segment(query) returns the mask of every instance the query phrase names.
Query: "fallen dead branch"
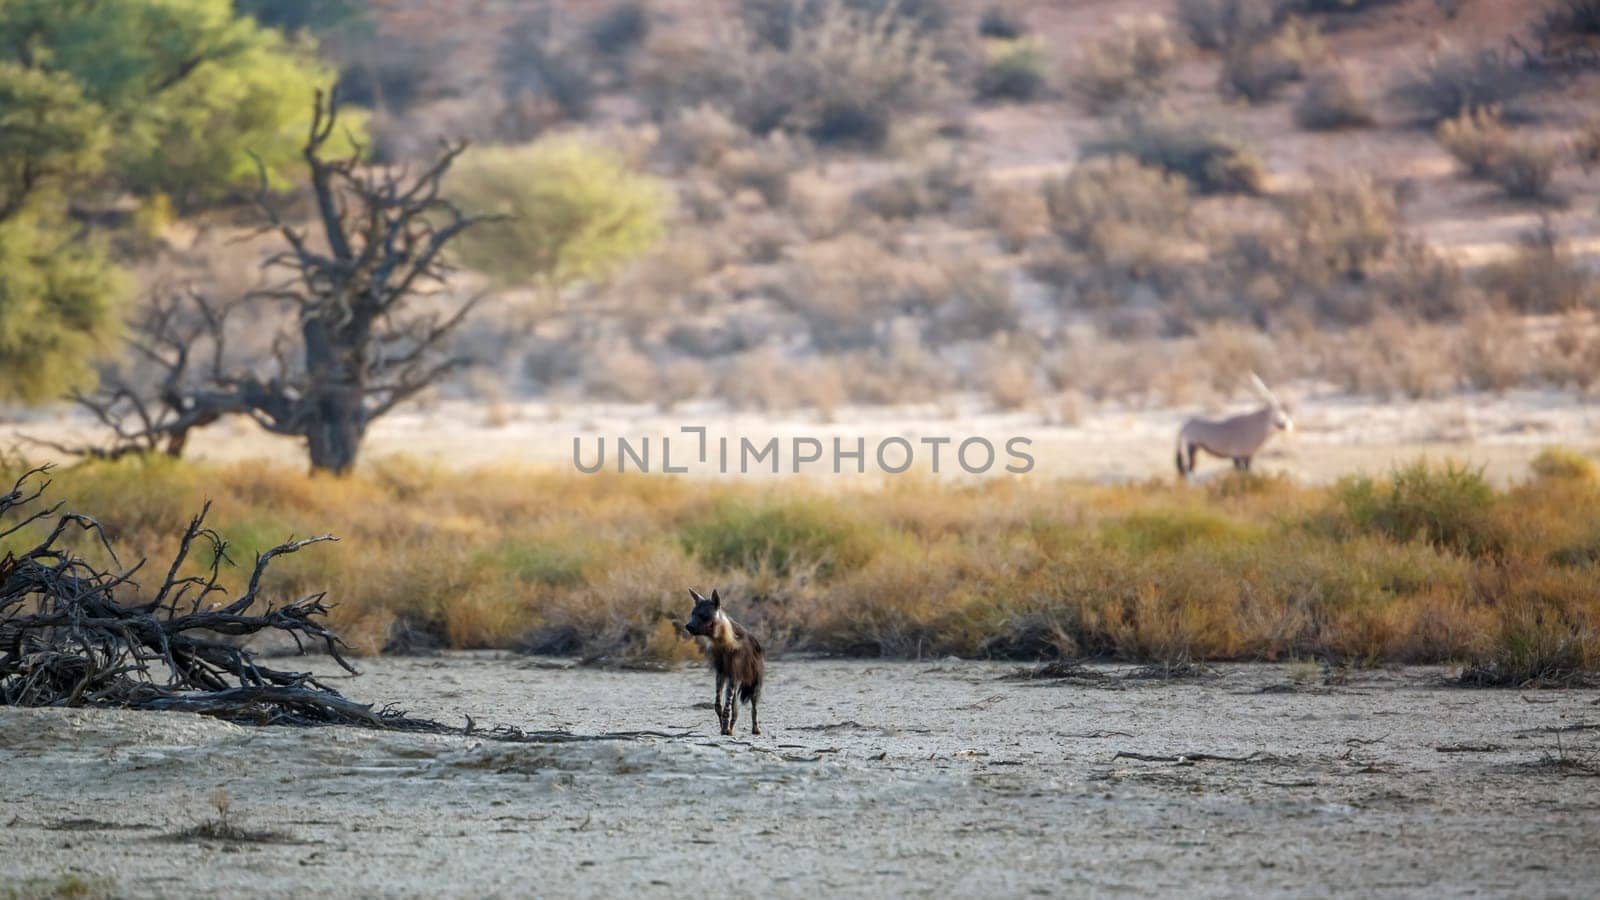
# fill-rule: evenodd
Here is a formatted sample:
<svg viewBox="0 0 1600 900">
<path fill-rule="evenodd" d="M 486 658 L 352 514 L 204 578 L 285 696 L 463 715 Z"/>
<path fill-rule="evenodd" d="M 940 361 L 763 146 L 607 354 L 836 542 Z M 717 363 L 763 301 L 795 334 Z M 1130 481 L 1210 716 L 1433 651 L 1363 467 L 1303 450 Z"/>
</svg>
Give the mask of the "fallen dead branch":
<svg viewBox="0 0 1600 900">
<path fill-rule="evenodd" d="M 40 502 L 49 485 L 46 466 L 26 471 L 0 499 L 0 537 L 16 541 L 30 534 L 42 534 L 27 549 L 8 551 L 0 561 L 0 704 L 27 706 L 95 706 L 194 711 L 241 722 L 382 725 L 385 719 L 369 707 L 347 699 L 309 674 L 263 666 L 238 640 L 267 630 L 287 634 L 303 652 L 309 643 L 325 651 L 348 672 L 356 671 L 341 655 L 342 641 L 320 621 L 327 611 L 322 593 L 275 605 L 263 598 L 263 580 L 273 560 L 334 538 L 328 535 L 289 541 L 258 555 L 242 593 L 232 596 L 222 583 L 222 567 L 231 564 L 224 539 L 204 524 L 208 506 L 192 519 L 157 588 L 144 590 L 133 580 L 144 561 L 123 568 L 101 525 L 92 518 Z M 96 563 L 79 553 L 72 538 L 85 537 L 105 563 Z M 209 565 L 191 561 L 197 550 L 209 551 Z"/>
<path fill-rule="evenodd" d="M 1242 757 L 1221 755 L 1204 752 L 1186 752 L 1173 755 L 1153 755 L 1127 751 L 1118 751 L 1112 760 L 1129 759 L 1146 762 L 1164 762 L 1185 765 L 1208 761 L 1231 762 L 1240 763 L 1272 760 L 1271 755 L 1258 751 Z"/>
<path fill-rule="evenodd" d="M 1491 743 L 1461 743 L 1458 744 L 1439 746 L 1434 749 L 1439 753 L 1490 753 L 1506 749 L 1500 745 Z"/>
</svg>

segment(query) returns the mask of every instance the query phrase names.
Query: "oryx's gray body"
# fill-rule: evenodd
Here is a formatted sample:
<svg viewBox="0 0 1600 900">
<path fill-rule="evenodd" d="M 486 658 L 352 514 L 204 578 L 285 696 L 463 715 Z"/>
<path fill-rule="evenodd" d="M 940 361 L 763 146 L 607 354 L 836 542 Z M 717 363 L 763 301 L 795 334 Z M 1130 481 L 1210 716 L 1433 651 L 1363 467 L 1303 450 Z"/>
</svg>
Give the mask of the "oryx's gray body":
<svg viewBox="0 0 1600 900">
<path fill-rule="evenodd" d="M 1276 430 L 1292 430 L 1292 422 L 1275 396 L 1252 374 L 1252 384 L 1268 401 L 1266 405 L 1254 411 L 1220 419 L 1193 418 L 1186 421 L 1180 430 L 1177 443 L 1177 466 L 1180 476 L 1186 476 L 1194 471 L 1198 451 L 1202 449 L 1216 456 L 1231 459 L 1236 469 L 1249 470 L 1253 457 Z"/>
</svg>

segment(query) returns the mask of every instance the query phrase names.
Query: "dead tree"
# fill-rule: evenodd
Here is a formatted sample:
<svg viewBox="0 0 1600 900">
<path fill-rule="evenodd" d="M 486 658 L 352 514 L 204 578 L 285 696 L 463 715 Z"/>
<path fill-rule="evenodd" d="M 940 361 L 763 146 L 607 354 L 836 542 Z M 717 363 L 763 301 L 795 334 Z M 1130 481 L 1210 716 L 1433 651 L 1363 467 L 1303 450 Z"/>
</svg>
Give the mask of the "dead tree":
<svg viewBox="0 0 1600 900">
<path fill-rule="evenodd" d="M 164 300 L 135 329 L 134 352 L 159 370 L 154 391 L 142 392 L 125 378 L 108 377 L 96 393 L 78 398 L 114 435 L 108 447 L 61 448 L 96 457 L 155 451 L 181 454 L 190 431 L 230 415 L 245 415 L 271 433 L 304 439 L 313 469 L 345 474 L 353 467 L 369 424 L 467 361 L 446 351 L 446 340 L 479 299 L 450 304 L 445 289 L 451 269 L 443 254 L 451 240 L 485 218 L 467 215 L 441 195 L 442 180 L 466 145 L 448 143 L 437 158 L 413 177 L 393 167 L 365 167 L 358 156 L 329 160 L 324 154 L 339 125 L 337 101 L 318 95 L 304 152 L 315 210 L 310 228 L 302 228 L 276 209 L 263 181 L 258 201 L 268 223 L 263 229 L 281 236 L 286 248 L 265 260 L 270 283 L 229 305 L 213 304 L 194 291 Z M 241 308 L 259 317 L 273 304 L 287 304 L 289 322 L 272 341 L 272 362 L 264 367 L 240 365 L 225 358 L 227 320 Z M 198 361 L 196 347 L 209 347 Z"/>
<path fill-rule="evenodd" d="M 244 590 L 233 596 L 222 583 L 222 568 L 229 563 L 225 541 L 205 525 L 205 508 L 192 519 L 159 585 L 143 591 L 134 579 L 143 562 L 123 568 L 97 520 L 39 502 L 48 485 L 43 467 L 24 473 L 0 499 L 0 540 L 29 546 L 0 556 L 0 704 L 31 706 L 89 706 L 192 710 L 249 722 L 383 724 L 383 714 L 346 698 L 307 673 L 283 671 L 263 665 L 236 639 L 266 631 L 285 632 L 303 649 L 314 644 L 351 673 L 355 671 L 341 654 L 342 641 L 320 621 L 327 611 L 322 593 L 275 605 L 263 597 L 263 578 L 273 559 L 334 538 L 326 535 L 287 542 L 257 556 Z M 85 535 L 107 562 L 97 564 L 73 547 Z M 210 564 L 191 566 L 190 556 L 198 547 L 210 551 Z"/>
</svg>

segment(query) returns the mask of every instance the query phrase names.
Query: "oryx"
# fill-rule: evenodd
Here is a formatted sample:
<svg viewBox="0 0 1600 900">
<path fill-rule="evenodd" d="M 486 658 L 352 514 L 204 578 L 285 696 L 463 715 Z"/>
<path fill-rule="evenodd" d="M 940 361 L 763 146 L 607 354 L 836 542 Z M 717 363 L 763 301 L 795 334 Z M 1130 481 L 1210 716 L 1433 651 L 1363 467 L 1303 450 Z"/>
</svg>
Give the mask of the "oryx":
<svg viewBox="0 0 1600 900">
<path fill-rule="evenodd" d="M 1220 419 L 1192 418 L 1184 423 L 1177 437 L 1177 469 L 1182 478 L 1194 472 L 1197 450 L 1202 449 L 1215 456 L 1231 459 L 1236 470 L 1248 471 L 1253 457 L 1276 430 L 1292 431 L 1293 423 L 1280 401 L 1255 373 L 1250 372 L 1250 383 L 1267 403 L 1255 411 Z"/>
</svg>

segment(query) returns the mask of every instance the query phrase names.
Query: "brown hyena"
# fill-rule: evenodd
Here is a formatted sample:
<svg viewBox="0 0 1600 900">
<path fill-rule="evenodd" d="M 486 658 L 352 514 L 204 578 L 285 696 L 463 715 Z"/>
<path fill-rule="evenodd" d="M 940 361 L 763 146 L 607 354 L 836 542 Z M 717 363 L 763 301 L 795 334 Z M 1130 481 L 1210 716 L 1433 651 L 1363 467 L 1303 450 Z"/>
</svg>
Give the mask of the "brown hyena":
<svg viewBox="0 0 1600 900">
<path fill-rule="evenodd" d="M 737 717 L 736 688 L 739 700 L 751 705 L 751 734 L 759 736 L 758 706 L 764 675 L 764 652 L 760 643 L 751 633 L 728 617 L 721 607 L 720 595 L 715 589 L 709 599 L 690 588 L 694 607 L 684 628 L 688 634 L 706 639 L 705 646 L 708 658 L 715 672 L 716 688 L 715 705 L 722 734 L 732 736 Z"/>
</svg>

